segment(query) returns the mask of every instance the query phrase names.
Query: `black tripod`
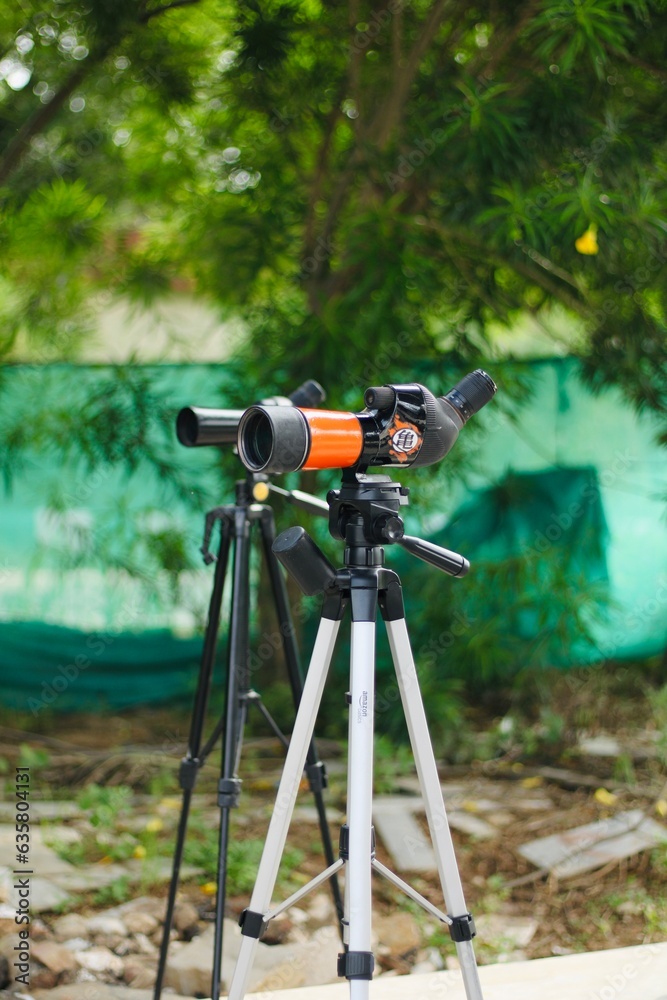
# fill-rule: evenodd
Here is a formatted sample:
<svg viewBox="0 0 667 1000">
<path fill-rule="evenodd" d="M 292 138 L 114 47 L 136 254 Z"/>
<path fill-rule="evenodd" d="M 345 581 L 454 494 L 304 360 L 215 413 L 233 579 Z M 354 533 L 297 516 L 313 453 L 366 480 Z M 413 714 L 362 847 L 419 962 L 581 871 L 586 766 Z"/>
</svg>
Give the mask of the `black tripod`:
<svg viewBox="0 0 667 1000">
<path fill-rule="evenodd" d="M 248 709 L 251 704 L 257 707 L 271 729 L 287 749 L 289 743 L 257 693 L 250 687 L 249 654 L 250 602 L 250 539 L 252 525 L 258 524 L 296 713 L 301 699 L 303 682 L 284 578 L 272 548 L 276 535 L 272 508 L 261 503 L 269 497 L 269 486 L 263 477 L 248 473 L 247 479 L 236 483 L 236 504 L 218 507 L 207 513 L 202 551 L 206 564 L 216 561 L 213 585 L 186 755 L 180 763 L 179 783 L 183 793 L 167 907 L 153 1000 L 160 1000 L 162 989 L 191 800 L 199 771 L 222 734 L 221 776 L 218 785 L 218 802 L 220 813 L 214 948 L 211 993 L 212 1000 L 218 1000 L 220 991 L 230 817 L 230 810 L 238 804 L 241 782 L 237 776 Z M 227 675 L 224 713 L 204 743 L 204 727 L 216 650 L 224 585 L 232 546 L 233 550 L 232 590 L 227 655 Z M 307 752 L 305 770 L 316 805 L 324 852 L 328 866 L 334 862 L 334 856 L 322 792 L 327 784 L 326 771 L 311 738 Z M 312 512 L 322 514 L 327 505 L 302 493 L 293 494 L 271 487 L 275 491 Z M 332 880 L 332 892 L 339 923 L 342 929 L 344 910 L 337 880 Z M 215 522 L 220 523 L 220 542 L 217 560 L 209 548 Z"/>
</svg>

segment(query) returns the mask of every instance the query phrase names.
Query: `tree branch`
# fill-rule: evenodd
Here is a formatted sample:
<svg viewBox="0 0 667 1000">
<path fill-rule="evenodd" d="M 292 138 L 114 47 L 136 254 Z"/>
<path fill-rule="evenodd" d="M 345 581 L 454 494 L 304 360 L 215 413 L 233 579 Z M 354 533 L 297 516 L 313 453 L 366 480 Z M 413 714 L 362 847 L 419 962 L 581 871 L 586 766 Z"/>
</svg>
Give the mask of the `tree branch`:
<svg viewBox="0 0 667 1000">
<path fill-rule="evenodd" d="M 475 250 L 480 258 L 496 265 L 510 268 L 530 282 L 536 284 L 568 308 L 585 318 L 590 317 L 590 308 L 586 302 L 567 291 L 561 284 L 554 280 L 544 271 L 531 267 L 528 262 L 519 258 L 505 256 L 474 239 L 466 229 L 460 227 L 452 228 L 431 222 L 429 227 L 439 234 L 444 241 L 463 244 Z M 544 267 L 543 261 L 547 261 L 538 254 L 535 263 Z M 563 272 L 569 284 L 575 284 L 574 280 L 567 272 Z M 529 250 L 523 247 L 523 252 L 527 254 Z"/>
<path fill-rule="evenodd" d="M 370 133 L 381 150 L 385 147 L 399 121 L 412 84 L 417 73 L 422 59 L 431 44 L 451 0 L 436 0 L 423 24 L 420 34 L 396 76 L 394 86 L 384 105 L 379 108 Z"/>
<path fill-rule="evenodd" d="M 201 0 L 171 0 L 173 1 L 153 9 L 147 10 L 139 17 L 139 24 L 145 24 L 154 17 L 173 9 L 188 6 L 199 4 Z"/>
<path fill-rule="evenodd" d="M 48 103 L 40 107 L 24 123 L 8 145 L 0 161 L 0 185 L 4 184 L 19 165 L 29 146 L 32 139 L 49 126 L 71 95 L 95 66 L 99 65 L 114 48 L 114 43 L 107 43 L 78 65 Z M 143 25 L 154 17 L 171 9 L 183 6 L 197 4 L 201 0 L 175 0 L 152 10 L 145 10 L 136 22 Z"/>
<path fill-rule="evenodd" d="M 664 80 L 667 80 L 667 70 L 661 67 L 656 66 L 626 52 L 618 52 L 619 57 L 632 65 L 644 70 L 650 74 L 654 75 Z"/>
<path fill-rule="evenodd" d="M 534 14 L 538 5 L 536 0 L 530 0 L 526 3 L 522 13 L 512 28 L 499 40 L 497 45 L 490 54 L 488 60 L 483 64 L 484 52 L 482 51 L 476 62 L 482 62 L 478 72 L 481 78 L 491 78 L 501 62 Z M 473 67 L 471 71 L 477 75 L 477 67 Z"/>
<path fill-rule="evenodd" d="M 97 56 L 91 56 L 83 63 L 79 64 L 49 102 L 37 109 L 33 115 L 25 121 L 14 137 L 9 143 L 0 161 L 0 185 L 4 184 L 18 166 L 32 139 L 47 127 L 62 108 L 67 100 L 81 83 L 89 72 L 92 64 L 101 61 L 108 52 L 104 51 Z"/>
</svg>

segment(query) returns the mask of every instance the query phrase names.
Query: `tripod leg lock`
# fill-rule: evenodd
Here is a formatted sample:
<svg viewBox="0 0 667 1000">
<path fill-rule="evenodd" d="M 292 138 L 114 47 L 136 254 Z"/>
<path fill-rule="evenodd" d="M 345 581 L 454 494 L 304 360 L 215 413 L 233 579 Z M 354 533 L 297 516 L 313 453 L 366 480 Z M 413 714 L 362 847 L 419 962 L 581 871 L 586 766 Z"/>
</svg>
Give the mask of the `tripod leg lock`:
<svg viewBox="0 0 667 1000">
<path fill-rule="evenodd" d="M 264 915 L 258 912 L 251 911 L 247 908 L 242 911 L 238 921 L 242 935 L 253 938 L 259 939 L 268 925 Z"/>
<path fill-rule="evenodd" d="M 338 976 L 343 977 L 349 980 L 371 980 L 375 964 L 373 952 L 356 952 L 348 951 L 338 955 L 337 972 Z"/>
<path fill-rule="evenodd" d="M 449 932 L 452 940 L 457 943 L 472 940 L 476 935 L 476 929 L 474 919 L 471 913 L 467 913 L 460 916 L 451 918 L 452 921 L 449 927 Z"/>
<path fill-rule="evenodd" d="M 197 775 L 200 765 L 198 758 L 188 757 L 184 757 L 180 762 L 178 779 L 180 787 L 185 791 L 190 791 L 194 789 L 196 783 Z"/>
<path fill-rule="evenodd" d="M 242 781 L 236 778 L 234 779 L 220 779 L 218 785 L 218 806 L 221 808 L 233 808 L 237 806 L 240 794 Z"/>
<path fill-rule="evenodd" d="M 349 827 L 346 823 L 341 826 L 339 837 L 339 857 L 346 862 L 349 860 Z M 371 826 L 370 832 L 371 834 L 370 846 L 371 850 L 371 861 L 376 857 L 376 839 L 374 826 Z"/>
<path fill-rule="evenodd" d="M 311 792 L 316 793 L 321 792 L 328 787 L 328 778 L 325 766 L 323 762 L 319 761 L 315 763 L 306 765 L 305 770 Z"/>
</svg>

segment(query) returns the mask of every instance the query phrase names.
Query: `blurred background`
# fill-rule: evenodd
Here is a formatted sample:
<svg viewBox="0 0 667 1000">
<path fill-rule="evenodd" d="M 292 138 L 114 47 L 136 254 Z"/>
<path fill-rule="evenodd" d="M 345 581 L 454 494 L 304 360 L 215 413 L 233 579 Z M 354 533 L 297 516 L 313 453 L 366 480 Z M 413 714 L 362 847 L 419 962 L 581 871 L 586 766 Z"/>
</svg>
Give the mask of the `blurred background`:
<svg viewBox="0 0 667 1000">
<path fill-rule="evenodd" d="M 481 759 L 555 762 L 590 734 L 644 731 L 662 768 L 667 757 L 667 475 L 667 146 L 667 14 L 661 0 L 522 0 L 516 4 L 409 1 L 231 0 L 0 0 L 0 686 L 7 756 L 21 743 L 30 761 L 48 770 L 53 738 L 109 742 L 177 732 L 168 753 L 184 747 L 213 572 L 199 555 L 206 511 L 232 500 L 243 469 L 231 448 L 184 449 L 175 439 L 175 415 L 183 405 L 240 408 L 314 378 L 325 387 L 328 407 L 360 411 L 366 386 L 420 381 L 438 395 L 479 365 L 499 383 L 496 398 L 465 427 L 454 450 L 439 465 L 400 474 L 410 493 L 406 530 L 463 552 L 474 566 L 466 580 L 450 580 L 398 550 L 387 553 L 404 582 L 412 640 L 438 755 L 453 766 Z M 380 731 L 388 764 L 406 738 L 383 643 L 379 652 Z M 279 651 L 258 661 L 255 681 L 287 730 L 294 715 Z M 344 740 L 345 643 L 317 726 L 325 738 Z M 274 501 L 278 528 L 302 522 L 337 564 L 343 555 L 322 521 Z M 276 630 L 259 555 L 254 553 L 254 644 Z M 324 496 L 340 477 L 334 470 L 282 477 L 280 485 Z M 126 781 L 131 770 L 100 766 L 72 769 L 72 780 Z M 304 660 L 314 636 L 318 607 L 309 602 L 298 618 Z M 616 780 L 632 780 L 634 756 L 617 752 L 610 767 Z M 222 707 L 226 606 L 212 712 Z"/>
<path fill-rule="evenodd" d="M 505 697 L 527 672 L 631 659 L 640 677 L 664 681 L 667 617 L 665 503 L 665 274 L 664 13 L 660 4 L 528 2 L 503 11 L 494 5 L 391 3 L 385 8 L 307 3 L 118 2 L 29 4 L 0 7 L 0 242 L 0 368 L 2 494 L 0 683 L 5 703 L 33 717 L 87 707 L 113 709 L 188 696 L 212 577 L 197 553 L 206 509 L 232 500 L 234 480 L 244 473 L 231 449 L 186 451 L 175 442 L 174 417 L 181 405 L 239 407 L 316 377 L 328 392 L 327 406 L 359 410 L 368 384 L 420 380 L 439 394 L 477 364 L 488 368 L 501 388 L 442 464 L 402 476 L 412 492 L 408 529 L 465 552 L 476 568 L 465 583 L 446 581 L 401 556 L 416 648 L 425 647 L 421 676 L 434 690 Z M 287 479 L 322 496 L 338 479 L 333 472 Z M 467 625 L 450 649 L 434 641 L 460 619 Z M 307 525 L 339 560 L 322 526 Z M 294 523 L 295 513 L 278 509 L 279 524 Z"/>
</svg>

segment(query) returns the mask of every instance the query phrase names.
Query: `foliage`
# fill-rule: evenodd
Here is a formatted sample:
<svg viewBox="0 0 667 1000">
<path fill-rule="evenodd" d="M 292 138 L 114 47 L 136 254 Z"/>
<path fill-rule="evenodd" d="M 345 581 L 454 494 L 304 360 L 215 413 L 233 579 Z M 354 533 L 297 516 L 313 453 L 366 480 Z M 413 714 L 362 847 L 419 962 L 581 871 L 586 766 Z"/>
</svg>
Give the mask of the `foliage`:
<svg viewBox="0 0 667 1000">
<path fill-rule="evenodd" d="M 230 891 L 236 894 L 250 893 L 253 889 L 265 841 L 255 838 L 233 838 L 229 841 L 227 857 L 227 875 Z M 206 826 L 194 824 L 195 835 L 185 846 L 184 858 L 186 862 L 200 867 L 208 874 L 217 872 L 218 846 L 218 835 L 216 830 Z M 297 871 L 303 859 L 303 853 L 297 848 L 287 848 L 283 854 L 279 883 L 284 888 L 289 885 L 293 873 Z"/>
<path fill-rule="evenodd" d="M 100 313 L 119 297 L 144 305 L 184 288 L 214 303 L 222 316 L 241 318 L 247 333 L 234 383 L 215 386 L 226 406 L 255 399 L 257 385 L 283 391 L 309 376 L 327 386 L 330 404 L 359 408 L 362 388 L 376 381 L 422 379 L 442 391 L 465 369 L 499 354 L 496 335 L 529 314 L 553 336 L 555 351 L 578 351 L 593 386 L 619 385 L 637 408 L 667 414 L 667 262 L 664 110 L 667 21 L 664 0 L 522 0 L 514 5 L 456 0 L 392 0 L 378 7 L 361 0 L 328 6 L 317 0 L 164 0 L 51 0 L 0 6 L 0 362 L 27 355 L 41 363 L 76 357 Z M 192 498 L 161 446 L 174 417 L 137 371 L 120 369 L 53 406 L 42 405 L 25 385 L 24 404 L 3 425 L 0 467 L 7 487 L 45 437 L 56 454 L 79 461 L 84 471 L 113 466 L 132 476 L 154 471 L 181 502 Z M 480 568 L 478 591 L 467 590 L 478 622 L 470 655 L 486 681 L 511 678 L 522 663 L 552 663 L 558 646 L 581 634 L 601 605 L 599 593 L 586 590 L 537 559 Z M 143 561 L 176 573 L 186 560 L 186 537 L 171 526 L 142 540 L 123 508 L 94 547 L 109 562 L 136 573 Z M 424 688 L 454 718 L 460 676 L 445 690 L 433 670 L 425 669 Z M 521 641 L 526 620 L 537 622 L 542 648 Z M 472 431 L 447 468 L 460 470 Z M 521 388 L 520 372 L 503 386 L 506 399 Z M 535 594 L 545 586 L 557 596 L 549 608 Z M 0 369 L 0 398 L 9 399 Z"/>
<path fill-rule="evenodd" d="M 386 370 L 407 373 L 415 356 L 473 361 L 492 350 L 488 332 L 499 322 L 510 325 L 527 309 L 548 324 L 554 303 L 563 307 L 576 328 L 593 383 L 618 382 L 637 405 L 665 412 L 665 140 L 663 131 L 665 10 L 660 0 L 619 5 L 612 0 L 529 0 L 513 5 L 393 0 L 379 11 L 358 0 L 334 7 L 311 0 L 241 4 L 196 0 L 162 5 L 146 0 L 86 4 L 53 2 L 3 10 L 0 25 L 4 83 L 0 85 L 0 170 L 3 258 L 9 261 L 2 290 L 5 354 L 25 335 L 37 342 L 46 358 L 72 351 L 87 331 L 100 288 L 148 300 L 185 281 L 244 317 L 252 331 L 247 360 L 254 378 L 284 387 L 306 375 L 358 388 Z M 578 252 L 574 241 L 589 231 L 588 253 Z"/>
<path fill-rule="evenodd" d="M 89 814 L 89 820 L 92 826 L 109 829 L 118 821 L 119 815 L 128 810 L 131 804 L 132 796 L 132 789 L 128 786 L 123 785 L 115 786 L 99 786 L 93 783 L 85 787 L 77 798 L 77 804 Z"/>
</svg>

